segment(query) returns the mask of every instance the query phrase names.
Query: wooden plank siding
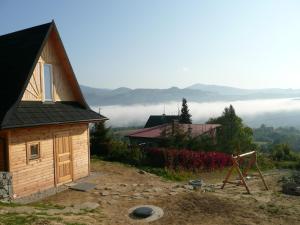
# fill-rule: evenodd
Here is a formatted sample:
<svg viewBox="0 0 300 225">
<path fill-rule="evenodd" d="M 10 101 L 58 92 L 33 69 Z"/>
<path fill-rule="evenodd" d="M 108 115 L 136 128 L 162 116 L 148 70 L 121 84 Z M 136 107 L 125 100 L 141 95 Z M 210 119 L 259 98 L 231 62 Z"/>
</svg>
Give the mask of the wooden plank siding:
<svg viewBox="0 0 300 225">
<path fill-rule="evenodd" d="M 74 124 L 70 125 L 61 125 L 45 126 L 33 128 L 24 128 L 14 129 L 10 131 L 8 148 L 9 146 L 9 153 L 10 163 L 9 167 L 13 177 L 13 190 L 17 197 L 21 197 L 25 196 L 54 187 L 56 185 L 55 178 L 55 173 L 54 138 L 57 133 L 65 132 L 69 133 L 72 145 L 73 180 L 87 176 L 89 173 L 89 155 L 88 124 Z M 27 161 L 27 152 L 26 143 L 31 142 L 32 141 L 39 141 L 40 145 L 40 153 L 41 157 L 38 159 Z"/>
<path fill-rule="evenodd" d="M 45 45 L 43 49 L 40 57 L 35 67 L 34 71 L 25 91 L 22 98 L 23 101 L 43 101 L 44 96 L 43 68 L 44 63 L 51 64 L 53 72 L 53 97 L 54 101 L 75 101 L 77 100 L 74 93 L 76 88 L 71 86 L 72 82 L 69 81 L 70 77 L 63 64 L 59 56 L 59 51 L 55 43 L 55 38 L 50 35 L 50 37 Z"/>
</svg>

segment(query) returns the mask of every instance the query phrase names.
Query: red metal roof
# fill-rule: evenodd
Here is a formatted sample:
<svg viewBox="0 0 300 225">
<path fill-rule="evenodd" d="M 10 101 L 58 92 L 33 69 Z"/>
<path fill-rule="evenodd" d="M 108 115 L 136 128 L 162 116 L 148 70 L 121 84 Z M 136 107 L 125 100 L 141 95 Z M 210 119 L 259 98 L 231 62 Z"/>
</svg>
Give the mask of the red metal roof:
<svg viewBox="0 0 300 225">
<path fill-rule="evenodd" d="M 153 127 L 149 128 L 145 128 L 137 130 L 128 134 L 127 136 L 130 137 L 151 138 L 157 138 L 161 137 L 162 132 L 167 129 L 172 129 L 172 124 L 162 124 L 164 125 L 160 125 Z M 178 124 L 179 128 L 180 129 L 184 132 L 188 132 L 190 128 L 191 136 L 194 137 L 199 136 L 203 134 L 211 131 L 216 128 L 222 126 L 218 124 Z"/>
</svg>

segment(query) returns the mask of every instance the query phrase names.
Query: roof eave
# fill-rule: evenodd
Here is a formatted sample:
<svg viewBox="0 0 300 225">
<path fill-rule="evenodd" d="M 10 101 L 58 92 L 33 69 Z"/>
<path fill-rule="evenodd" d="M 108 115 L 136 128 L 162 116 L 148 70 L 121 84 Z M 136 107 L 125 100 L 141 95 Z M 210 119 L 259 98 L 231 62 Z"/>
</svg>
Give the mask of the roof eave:
<svg viewBox="0 0 300 225">
<path fill-rule="evenodd" d="M 47 123 L 28 124 L 13 126 L 3 126 L 2 125 L 1 130 L 13 129 L 18 128 L 28 128 L 41 126 L 56 125 L 72 124 L 85 123 L 95 123 L 108 120 L 108 118 L 104 117 L 103 118 L 95 119 L 86 120 L 68 121 L 59 122 Z"/>
</svg>

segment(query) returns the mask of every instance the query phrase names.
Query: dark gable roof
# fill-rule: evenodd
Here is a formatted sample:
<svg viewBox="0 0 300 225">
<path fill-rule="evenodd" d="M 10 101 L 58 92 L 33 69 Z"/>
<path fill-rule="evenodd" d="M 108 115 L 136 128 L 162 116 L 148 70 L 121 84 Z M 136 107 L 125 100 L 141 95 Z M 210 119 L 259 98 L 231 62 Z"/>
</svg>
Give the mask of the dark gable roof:
<svg viewBox="0 0 300 225">
<path fill-rule="evenodd" d="M 23 127 L 30 127 L 39 125 L 58 124 L 67 123 L 82 122 L 97 121 L 100 119 L 107 119 L 100 115 L 99 119 L 99 114 L 89 109 L 85 108 L 76 102 L 66 102 L 46 103 L 35 101 L 22 101 L 16 108 L 7 121 L 2 124 L 2 128 Z"/>
<path fill-rule="evenodd" d="M 0 36 L 0 75 L 2 79 L 0 83 L 0 122 L 4 119 L 5 115 L 9 110 L 17 101 L 23 89 L 27 82 L 28 76 L 30 76 L 32 71 L 34 67 L 34 63 L 39 56 L 40 51 L 44 41 L 53 23 L 47 23 L 39 26 L 8 34 Z"/>
<path fill-rule="evenodd" d="M 59 40 L 60 40 L 54 21 L 42 25 L 7 34 L 0 36 L 0 76 L 2 80 L 0 83 L 0 125 L 3 129 L 8 123 L 8 121 L 12 121 L 11 115 L 15 115 L 15 111 L 21 101 L 21 99 L 29 81 L 35 66 L 44 46 L 48 39 L 50 32 L 54 29 L 57 33 Z M 84 108 L 87 110 L 91 110 L 84 100 Z M 78 83 L 74 74 L 74 78 L 79 88 Z M 104 118 L 99 116 L 98 121 Z"/>
<path fill-rule="evenodd" d="M 180 117 L 176 115 L 168 115 L 162 114 L 164 115 L 151 115 L 145 125 L 144 128 L 147 128 L 156 126 L 164 124 L 173 122 L 175 120 L 179 120 Z"/>
</svg>

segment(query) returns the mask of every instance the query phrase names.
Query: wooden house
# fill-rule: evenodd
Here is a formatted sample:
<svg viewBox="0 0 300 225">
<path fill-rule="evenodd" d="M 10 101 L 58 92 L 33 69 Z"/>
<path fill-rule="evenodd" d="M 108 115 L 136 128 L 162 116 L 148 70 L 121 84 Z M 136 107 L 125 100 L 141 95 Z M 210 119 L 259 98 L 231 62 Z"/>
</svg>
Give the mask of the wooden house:
<svg viewBox="0 0 300 225">
<path fill-rule="evenodd" d="M 164 124 L 171 123 L 174 121 L 178 121 L 180 120 L 180 116 L 178 115 L 169 115 L 163 114 L 161 115 L 150 115 L 144 127 L 144 128 L 148 128 Z"/>
<path fill-rule="evenodd" d="M 133 131 L 126 135 L 129 139 L 130 143 L 133 145 L 141 145 L 149 147 L 161 147 L 165 139 L 173 135 L 177 132 L 180 132 L 187 135 L 192 138 L 196 138 L 200 137 L 204 135 L 208 135 L 210 137 L 215 141 L 217 129 L 222 126 L 218 124 L 184 124 L 180 123 L 176 120 L 172 120 L 174 121 L 170 123 L 166 123 L 159 125 L 151 127 L 140 129 Z"/>
<path fill-rule="evenodd" d="M 0 36 L 0 72 L 1 76 L 0 89 L 0 171 L 11 174 L 12 198 L 19 198 L 53 188 L 89 175 L 90 167 L 89 142 L 89 123 L 105 120 L 106 118 L 91 110 L 84 99 L 54 22 L 49 23 Z"/>
</svg>

